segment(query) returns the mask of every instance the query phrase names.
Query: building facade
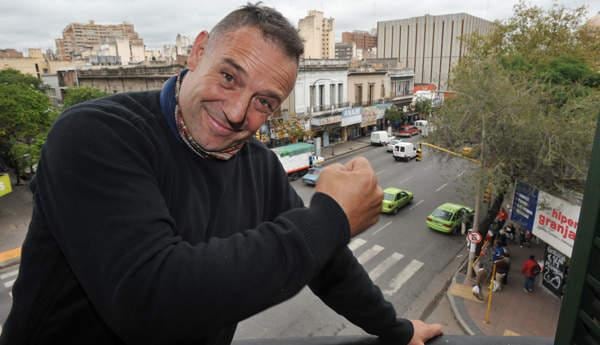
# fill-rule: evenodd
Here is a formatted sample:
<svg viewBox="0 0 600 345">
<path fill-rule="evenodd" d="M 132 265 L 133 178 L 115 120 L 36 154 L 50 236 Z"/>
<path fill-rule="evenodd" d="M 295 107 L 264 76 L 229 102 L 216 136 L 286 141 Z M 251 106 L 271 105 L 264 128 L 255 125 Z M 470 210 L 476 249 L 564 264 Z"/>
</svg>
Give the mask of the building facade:
<svg viewBox="0 0 600 345">
<path fill-rule="evenodd" d="M 335 43 L 335 59 L 348 60 L 350 60 L 356 57 L 356 45 L 353 43 Z"/>
<path fill-rule="evenodd" d="M 468 49 L 461 37 L 467 37 L 473 33 L 485 35 L 493 29 L 494 24 L 487 20 L 463 13 L 436 16 L 428 15 L 405 19 L 377 22 L 377 58 L 392 58 L 397 59 L 401 68 L 411 69 L 415 72 L 414 83 L 432 83 L 437 85 L 438 89 L 443 91 L 448 90 L 452 67 L 456 65 L 462 57 L 468 54 Z"/>
<path fill-rule="evenodd" d="M 87 24 L 73 23 L 67 25 L 63 31 L 63 38 L 56 39 L 57 55 L 60 60 L 81 60 L 93 55 L 100 45 L 107 44 L 118 45 L 117 40 L 121 42 L 128 41 L 128 47 L 124 47 L 122 42 L 120 51 L 118 52 L 123 64 L 144 61 L 144 45 L 143 41 L 135 30 L 133 24 L 128 23 L 103 25 L 91 21 Z"/>
<path fill-rule="evenodd" d="M 356 43 L 356 49 L 362 49 L 363 51 L 368 50 L 372 48 L 377 48 L 377 35 L 372 35 L 366 31 L 355 31 L 351 32 L 342 32 L 342 43 Z"/>
<path fill-rule="evenodd" d="M 323 12 L 314 10 L 310 10 L 307 16 L 299 20 L 298 27 L 300 36 L 304 42 L 304 58 L 309 59 L 335 59 L 335 53 L 334 18 L 324 18 Z"/>
</svg>

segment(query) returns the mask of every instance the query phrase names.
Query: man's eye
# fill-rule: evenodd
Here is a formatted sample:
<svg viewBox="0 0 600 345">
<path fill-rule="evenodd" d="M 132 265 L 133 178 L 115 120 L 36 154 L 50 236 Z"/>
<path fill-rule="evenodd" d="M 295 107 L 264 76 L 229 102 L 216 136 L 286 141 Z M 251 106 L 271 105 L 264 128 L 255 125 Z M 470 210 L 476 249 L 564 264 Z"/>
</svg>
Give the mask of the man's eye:
<svg viewBox="0 0 600 345">
<path fill-rule="evenodd" d="M 223 77 L 226 82 L 229 83 L 233 82 L 234 78 L 233 76 L 225 72 L 222 72 Z"/>
<path fill-rule="evenodd" d="M 271 111 L 273 110 L 273 107 L 270 101 L 264 98 L 258 98 L 258 103 L 259 101 L 260 106 Z"/>
</svg>

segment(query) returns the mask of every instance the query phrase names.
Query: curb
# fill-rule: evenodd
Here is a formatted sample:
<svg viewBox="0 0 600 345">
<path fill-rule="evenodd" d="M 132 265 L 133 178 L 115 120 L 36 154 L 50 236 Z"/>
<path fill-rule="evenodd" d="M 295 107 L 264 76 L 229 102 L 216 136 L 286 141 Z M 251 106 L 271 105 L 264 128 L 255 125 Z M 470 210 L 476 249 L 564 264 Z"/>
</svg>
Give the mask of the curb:
<svg viewBox="0 0 600 345">
<path fill-rule="evenodd" d="M 21 247 L 18 247 L 7 251 L 1 252 L 0 253 L 0 269 L 3 269 L 17 264 L 20 262 L 21 252 Z"/>
<path fill-rule="evenodd" d="M 467 317 L 463 317 L 463 314 L 467 314 L 465 310 L 464 301 L 460 298 L 454 296 L 447 290 L 446 295 L 450 303 L 451 309 L 456 319 L 463 330 L 470 336 L 480 335 L 484 335 L 469 317 L 469 321 L 466 320 Z M 459 273 L 463 269 L 467 262 L 466 259 L 454 275 L 452 279 L 452 283 L 459 283 L 458 278 Z M 471 329 L 475 327 L 475 330 Z"/>
<path fill-rule="evenodd" d="M 364 144 L 356 148 L 352 148 L 349 150 L 339 154 L 336 154 L 330 157 L 326 158 L 325 157 L 325 162 L 332 162 L 338 159 L 340 159 L 346 156 L 369 147 L 372 146 L 369 144 Z"/>
</svg>

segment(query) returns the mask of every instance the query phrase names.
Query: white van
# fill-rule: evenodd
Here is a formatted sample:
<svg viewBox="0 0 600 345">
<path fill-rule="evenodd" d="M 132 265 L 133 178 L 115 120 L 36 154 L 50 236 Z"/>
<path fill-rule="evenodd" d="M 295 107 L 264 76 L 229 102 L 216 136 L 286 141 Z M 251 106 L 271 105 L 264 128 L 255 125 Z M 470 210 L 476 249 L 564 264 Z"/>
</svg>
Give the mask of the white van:
<svg viewBox="0 0 600 345">
<path fill-rule="evenodd" d="M 394 144 L 393 153 L 394 159 L 397 161 L 404 160 L 408 161 L 409 160 L 416 157 L 417 151 L 417 150 L 414 144 L 409 142 L 402 142 L 395 145 Z"/>
<path fill-rule="evenodd" d="M 414 126 L 418 128 L 420 132 L 421 135 L 425 137 L 426 136 L 429 134 L 429 130 L 428 121 L 424 120 L 418 120 L 414 122 Z"/>
<path fill-rule="evenodd" d="M 370 141 L 371 145 L 377 145 L 381 146 L 386 145 L 392 139 L 394 138 L 390 137 L 386 131 L 375 131 L 371 133 Z"/>
</svg>

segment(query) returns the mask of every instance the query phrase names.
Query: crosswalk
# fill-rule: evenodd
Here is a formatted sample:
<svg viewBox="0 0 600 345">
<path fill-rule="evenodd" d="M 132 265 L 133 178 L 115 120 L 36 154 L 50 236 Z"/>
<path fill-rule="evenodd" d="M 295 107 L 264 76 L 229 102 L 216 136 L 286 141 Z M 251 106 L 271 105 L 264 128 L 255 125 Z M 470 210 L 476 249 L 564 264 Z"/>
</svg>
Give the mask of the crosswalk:
<svg viewBox="0 0 600 345">
<path fill-rule="evenodd" d="M 0 271 L 0 294 L 4 294 L 5 291 L 7 291 L 10 298 L 12 299 L 12 288 L 17 278 L 18 274 L 18 265 L 4 271 Z M 2 332 L 2 320 L 5 315 L 0 315 L 0 335 Z"/>
<path fill-rule="evenodd" d="M 349 249 L 356 255 L 358 254 L 357 259 L 360 264 L 365 265 L 370 262 L 377 262 L 376 266 L 368 271 L 369 277 L 381 287 L 384 294 L 390 296 L 396 294 L 404 285 L 408 281 L 423 268 L 424 263 L 415 259 L 411 260 L 398 272 L 403 263 L 404 255 L 400 253 L 394 252 L 388 253 L 383 246 L 376 244 L 369 246 L 366 240 L 359 238 L 355 238 L 348 245 Z M 388 277 L 391 275 L 383 275 L 387 272 L 393 273 L 396 272 L 393 278 L 382 284 L 379 280 L 382 280 L 384 276 Z"/>
</svg>

